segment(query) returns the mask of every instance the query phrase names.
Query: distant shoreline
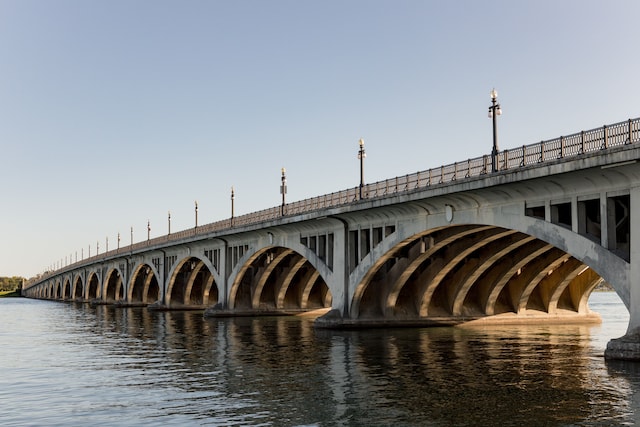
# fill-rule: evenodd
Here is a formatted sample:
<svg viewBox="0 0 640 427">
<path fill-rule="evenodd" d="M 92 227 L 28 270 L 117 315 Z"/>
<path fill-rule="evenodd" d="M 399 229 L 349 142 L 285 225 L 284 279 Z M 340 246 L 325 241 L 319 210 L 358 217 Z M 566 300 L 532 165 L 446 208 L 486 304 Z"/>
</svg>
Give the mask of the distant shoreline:
<svg viewBox="0 0 640 427">
<path fill-rule="evenodd" d="M 20 290 L 15 290 L 13 291 L 0 291 L 0 298 L 11 297 L 21 297 L 21 293 Z"/>
</svg>

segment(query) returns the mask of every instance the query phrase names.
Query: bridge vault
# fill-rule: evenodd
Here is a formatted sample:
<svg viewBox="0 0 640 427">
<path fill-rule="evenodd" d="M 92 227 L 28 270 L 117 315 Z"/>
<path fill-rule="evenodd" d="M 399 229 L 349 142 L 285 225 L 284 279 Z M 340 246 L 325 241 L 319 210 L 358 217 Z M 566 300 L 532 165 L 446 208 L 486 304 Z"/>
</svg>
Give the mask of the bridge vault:
<svg viewBox="0 0 640 427">
<path fill-rule="evenodd" d="M 589 153 L 526 164 L 476 176 L 441 175 L 439 181 L 423 185 L 419 173 L 415 183 L 408 179 L 367 185 L 361 199 L 356 191 L 342 202 L 297 211 L 284 207 L 256 222 L 237 221 L 225 227 L 202 227 L 115 251 L 44 277 L 24 290 L 29 297 L 90 300 L 123 305 L 145 305 L 157 309 L 202 309 L 212 316 L 289 314 L 321 309 L 327 312 L 316 320 L 318 327 L 364 327 L 394 325 L 450 325 L 471 322 L 578 322 L 599 320 L 588 308 L 588 296 L 602 281 L 611 284 L 631 314 L 627 336 L 609 343 L 607 357 L 640 358 L 640 232 L 640 163 L 640 149 L 633 143 Z"/>
</svg>

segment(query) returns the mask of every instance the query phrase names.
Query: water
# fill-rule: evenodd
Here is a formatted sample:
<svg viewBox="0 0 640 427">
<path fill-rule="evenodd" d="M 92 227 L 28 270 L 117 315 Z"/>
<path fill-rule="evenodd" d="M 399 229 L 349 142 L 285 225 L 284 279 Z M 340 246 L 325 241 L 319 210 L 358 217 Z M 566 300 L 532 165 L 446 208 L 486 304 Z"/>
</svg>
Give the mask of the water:
<svg viewBox="0 0 640 427">
<path fill-rule="evenodd" d="M 531 326 L 476 328 L 400 329 L 337 332 L 313 330 L 311 319 L 278 318 L 203 319 L 199 312 L 161 312 L 21 299 L 0 299 L 0 424 L 10 426 L 158 425 L 269 426 L 378 426 L 581 425 L 633 425 L 640 413 L 640 364 L 605 361 L 602 355 L 608 340 L 625 334 L 628 312 L 613 293 L 593 293 L 590 308 L 601 313 L 604 323 L 599 326 Z"/>
</svg>

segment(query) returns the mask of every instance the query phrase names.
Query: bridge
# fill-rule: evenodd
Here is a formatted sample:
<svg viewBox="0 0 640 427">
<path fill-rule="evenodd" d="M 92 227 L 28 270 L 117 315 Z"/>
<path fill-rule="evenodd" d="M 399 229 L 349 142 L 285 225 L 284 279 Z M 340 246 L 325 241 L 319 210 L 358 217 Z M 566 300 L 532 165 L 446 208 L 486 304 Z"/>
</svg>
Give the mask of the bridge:
<svg viewBox="0 0 640 427">
<path fill-rule="evenodd" d="M 46 273 L 28 282 L 22 291 L 26 297 L 123 305 L 145 305 L 157 309 L 204 309 L 207 316 L 271 315 L 323 310 L 327 312 L 316 320 L 317 327 L 347 327 L 452 325 L 469 322 L 580 322 L 600 320 L 588 307 L 589 294 L 604 280 L 613 287 L 630 312 L 630 323 L 626 336 L 608 342 L 606 358 L 640 359 L 640 232 L 640 163 L 640 119 L 630 120 L 549 140 L 292 203 L 215 222 L 111 250 Z"/>
</svg>

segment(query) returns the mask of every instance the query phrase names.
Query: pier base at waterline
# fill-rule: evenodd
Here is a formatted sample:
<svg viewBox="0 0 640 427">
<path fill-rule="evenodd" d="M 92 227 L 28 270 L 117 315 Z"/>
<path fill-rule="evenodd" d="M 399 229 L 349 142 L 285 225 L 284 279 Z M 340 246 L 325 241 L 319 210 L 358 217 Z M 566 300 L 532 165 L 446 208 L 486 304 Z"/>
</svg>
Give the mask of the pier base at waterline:
<svg viewBox="0 0 640 427">
<path fill-rule="evenodd" d="M 608 342 L 604 355 L 606 359 L 640 361 L 640 329 L 635 329 L 635 330 L 621 337 Z"/>
</svg>

